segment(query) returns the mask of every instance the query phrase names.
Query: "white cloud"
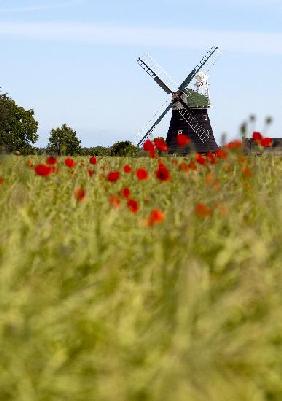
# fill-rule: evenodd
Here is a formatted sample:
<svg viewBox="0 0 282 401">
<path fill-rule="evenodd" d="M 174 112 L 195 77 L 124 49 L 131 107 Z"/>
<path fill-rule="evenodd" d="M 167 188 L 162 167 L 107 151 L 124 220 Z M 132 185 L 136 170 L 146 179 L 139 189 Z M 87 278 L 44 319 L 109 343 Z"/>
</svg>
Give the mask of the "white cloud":
<svg viewBox="0 0 282 401">
<path fill-rule="evenodd" d="M 266 7 L 277 5 L 281 6 L 281 0 L 228 0 L 228 5 L 231 4 L 241 5 L 248 6 L 257 6 L 255 7 L 262 6 L 268 6 Z M 206 0 L 206 2 L 212 4 L 219 3 L 226 4 L 226 0 Z"/>
<path fill-rule="evenodd" d="M 229 1 L 223 0 L 201 0 L 201 4 L 200 6 L 201 8 L 205 6 L 211 6 L 209 5 L 216 6 L 221 5 L 225 7 L 229 7 L 235 5 L 239 7 L 243 6 L 246 7 L 268 7 L 277 6 L 281 9 L 282 3 L 281 5 L 281 0 L 227 0 Z M 166 4 L 178 4 L 187 5 L 187 0 L 160 0 L 161 3 Z"/>
<path fill-rule="evenodd" d="M 138 27 L 101 24 L 87 24 L 64 22 L 21 23 L 19 22 L 0 22 L 0 36 L 8 36 L 21 39 L 65 41 L 86 42 L 96 44 L 120 46 L 128 46 L 170 48 L 180 48 L 203 49 L 207 48 L 212 45 L 218 45 L 225 50 L 239 52 L 282 55 L 282 33 L 272 33 L 217 30 L 201 30 L 170 28 L 144 27 Z"/>
</svg>

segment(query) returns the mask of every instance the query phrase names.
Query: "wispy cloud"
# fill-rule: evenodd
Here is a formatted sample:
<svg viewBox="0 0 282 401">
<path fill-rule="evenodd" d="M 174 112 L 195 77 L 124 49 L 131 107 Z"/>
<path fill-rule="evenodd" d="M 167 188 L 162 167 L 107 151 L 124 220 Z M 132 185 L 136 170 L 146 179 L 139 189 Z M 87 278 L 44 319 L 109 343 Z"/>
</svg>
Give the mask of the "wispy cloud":
<svg viewBox="0 0 282 401">
<path fill-rule="evenodd" d="M 165 48 L 179 48 L 202 49 L 215 44 L 226 50 L 237 52 L 243 52 L 265 54 L 273 54 L 282 55 L 282 33 L 272 33 L 219 30 L 200 30 L 169 28 L 147 27 L 137 27 L 116 25 L 98 24 L 86 24 L 66 22 L 18 23 L 20 22 L 0 22 L 0 36 L 7 36 L 22 39 L 83 42 L 104 45 L 145 47 L 148 48 L 154 47 Z"/>
<path fill-rule="evenodd" d="M 205 6 L 222 6 L 226 7 L 235 6 L 239 7 L 244 6 L 245 8 L 248 7 L 270 7 L 277 6 L 281 11 L 281 0 L 228 0 L 228 2 L 225 0 L 201 0 L 201 4 L 200 6 L 201 8 Z M 159 0 L 160 3 L 165 4 L 176 4 L 187 5 L 187 0 Z"/>
<path fill-rule="evenodd" d="M 66 1 L 56 2 L 52 3 L 52 2 L 37 4 L 39 3 L 35 4 L 23 5 L 15 7 L 2 7 L 0 3 L 0 13 L 19 13 L 24 12 L 41 11 L 53 9 L 61 8 L 78 5 L 84 3 L 84 0 L 64 0 Z"/>
</svg>

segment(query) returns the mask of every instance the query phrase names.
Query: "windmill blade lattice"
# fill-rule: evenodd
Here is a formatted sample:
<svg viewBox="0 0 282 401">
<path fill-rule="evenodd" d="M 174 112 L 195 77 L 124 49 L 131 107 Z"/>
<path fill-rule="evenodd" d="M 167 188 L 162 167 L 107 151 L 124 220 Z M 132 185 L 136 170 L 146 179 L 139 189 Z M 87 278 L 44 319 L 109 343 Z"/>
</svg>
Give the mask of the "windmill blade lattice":
<svg viewBox="0 0 282 401">
<path fill-rule="evenodd" d="M 212 47 L 207 53 L 201 60 L 199 64 L 195 67 L 187 77 L 181 84 L 178 89 L 185 92 L 185 90 L 196 75 L 211 58 L 218 49 L 218 47 Z"/>
<path fill-rule="evenodd" d="M 181 109 L 179 111 L 184 120 L 186 121 L 202 142 L 203 143 L 207 142 L 210 136 L 210 132 L 201 124 L 197 121 L 197 120 L 188 109 Z"/>
<path fill-rule="evenodd" d="M 168 94 L 172 94 L 173 92 L 169 87 L 160 77 L 158 73 L 153 70 L 153 68 L 143 59 L 139 58 L 138 57 L 137 62 L 146 73 L 153 78 L 156 83 Z"/>
<path fill-rule="evenodd" d="M 146 132 L 138 143 L 137 146 L 143 145 L 142 144 L 148 136 L 152 133 L 155 128 L 163 119 L 173 106 L 173 102 L 171 102 L 166 108 L 164 111 L 156 120 Z"/>
</svg>

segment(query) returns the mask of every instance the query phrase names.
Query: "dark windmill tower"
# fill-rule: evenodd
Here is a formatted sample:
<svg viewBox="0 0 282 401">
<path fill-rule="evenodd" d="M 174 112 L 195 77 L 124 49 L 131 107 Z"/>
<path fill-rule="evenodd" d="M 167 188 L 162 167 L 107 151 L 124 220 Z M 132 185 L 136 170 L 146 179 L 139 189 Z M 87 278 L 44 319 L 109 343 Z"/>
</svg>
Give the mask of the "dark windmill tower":
<svg viewBox="0 0 282 401">
<path fill-rule="evenodd" d="M 172 116 L 167 136 L 167 141 L 170 153 L 179 151 L 177 143 L 177 136 L 180 132 L 188 136 L 192 141 L 192 146 L 194 150 L 200 153 L 204 153 L 217 150 L 218 148 L 214 138 L 213 132 L 208 114 L 208 109 L 210 105 L 208 77 L 202 70 L 203 68 L 214 55 L 219 47 L 213 47 L 207 53 L 181 84 L 176 91 L 172 90 L 170 85 L 165 83 L 156 69 L 143 59 L 139 58 L 137 62 L 155 81 L 166 93 L 172 96 L 170 103 L 162 114 L 156 120 L 145 133 L 138 144 L 140 146 L 162 120 L 168 112 L 172 109 Z M 192 88 L 188 86 L 194 81 L 194 85 Z"/>
</svg>

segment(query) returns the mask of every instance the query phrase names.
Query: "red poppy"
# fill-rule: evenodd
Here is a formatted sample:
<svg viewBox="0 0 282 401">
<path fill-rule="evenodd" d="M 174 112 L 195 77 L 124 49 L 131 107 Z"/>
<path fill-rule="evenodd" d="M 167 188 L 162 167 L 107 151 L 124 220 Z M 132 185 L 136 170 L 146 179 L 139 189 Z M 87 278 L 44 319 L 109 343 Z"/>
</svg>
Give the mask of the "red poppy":
<svg viewBox="0 0 282 401">
<path fill-rule="evenodd" d="M 126 174 L 128 174 L 132 172 L 132 167 L 131 166 L 127 164 L 128 165 L 125 165 L 123 169 Z"/>
<path fill-rule="evenodd" d="M 156 172 L 156 177 L 161 181 L 166 181 L 170 180 L 170 173 L 168 169 L 164 164 L 160 163 Z"/>
<path fill-rule="evenodd" d="M 249 167 L 247 166 L 246 166 L 242 168 L 242 173 L 244 177 L 248 177 L 247 178 L 252 176 L 252 173 Z"/>
<path fill-rule="evenodd" d="M 178 134 L 177 137 L 177 142 L 180 147 L 184 147 L 188 145 L 191 141 L 191 140 L 187 135 L 183 134 Z"/>
<path fill-rule="evenodd" d="M 228 155 L 228 153 L 224 150 L 221 148 L 220 148 L 216 150 L 215 155 L 217 158 L 222 159 L 226 159 Z"/>
<path fill-rule="evenodd" d="M 157 156 L 156 155 L 155 150 L 148 152 L 149 153 L 149 157 L 153 159 Z"/>
<path fill-rule="evenodd" d="M 227 144 L 227 148 L 230 149 L 240 149 L 242 146 L 242 141 L 240 140 L 234 140 L 232 141 Z"/>
<path fill-rule="evenodd" d="M 32 168 L 33 166 L 33 164 L 32 160 L 29 159 L 27 162 L 27 166 Z"/>
<path fill-rule="evenodd" d="M 212 173 L 208 173 L 205 178 L 206 184 L 209 185 L 213 185 L 215 181 L 215 175 Z"/>
<path fill-rule="evenodd" d="M 88 169 L 88 173 L 89 177 L 92 177 L 94 174 L 94 170 L 92 169 Z"/>
<path fill-rule="evenodd" d="M 57 159 L 55 157 L 51 156 L 49 156 L 46 160 L 46 164 L 51 165 L 55 165 L 57 163 Z"/>
<path fill-rule="evenodd" d="M 229 211 L 227 207 L 227 206 L 222 203 L 217 203 L 215 206 L 215 208 L 217 208 L 220 215 L 223 217 L 227 216 Z"/>
<path fill-rule="evenodd" d="M 41 176 L 49 176 L 52 172 L 52 168 L 50 166 L 43 164 L 39 164 L 34 167 L 35 174 Z"/>
<path fill-rule="evenodd" d="M 206 205 L 202 203 L 198 203 L 195 207 L 195 212 L 198 217 L 207 217 L 211 215 L 212 213 L 212 209 Z"/>
<path fill-rule="evenodd" d="M 116 182 L 120 177 L 120 173 L 117 171 L 113 171 L 109 173 L 108 172 L 107 179 L 108 181 L 112 182 Z"/>
<path fill-rule="evenodd" d="M 252 136 L 253 140 L 258 141 L 256 142 L 260 142 L 263 138 L 263 135 L 259 132 L 254 131 Z"/>
<path fill-rule="evenodd" d="M 196 162 L 199 164 L 204 165 L 206 164 L 206 158 L 202 155 L 198 153 L 195 155 Z"/>
<path fill-rule="evenodd" d="M 74 192 L 74 195 L 77 201 L 81 201 L 85 198 L 86 194 L 86 192 L 84 188 L 82 187 L 77 188 Z"/>
<path fill-rule="evenodd" d="M 125 187 L 127 188 L 123 188 L 121 191 L 121 195 L 125 198 L 129 198 L 130 194 L 131 193 L 129 188 Z"/>
<path fill-rule="evenodd" d="M 197 166 L 193 160 L 188 163 L 188 168 L 192 170 L 197 170 Z"/>
<path fill-rule="evenodd" d="M 89 162 L 90 164 L 95 165 L 97 164 L 97 158 L 95 156 L 91 156 L 93 157 L 90 157 Z"/>
<path fill-rule="evenodd" d="M 206 157 L 210 164 L 216 164 L 216 159 L 215 155 L 211 152 L 208 152 Z"/>
<path fill-rule="evenodd" d="M 261 141 L 261 146 L 266 147 L 271 147 L 272 145 L 272 138 L 264 137 L 266 138 L 262 138 Z"/>
<path fill-rule="evenodd" d="M 241 163 L 242 164 L 247 162 L 247 160 L 246 156 L 240 155 L 239 155 L 237 159 L 239 163 Z"/>
<path fill-rule="evenodd" d="M 181 162 L 178 167 L 180 171 L 184 171 L 187 172 L 189 171 L 189 167 L 187 163 L 183 162 Z"/>
<path fill-rule="evenodd" d="M 115 208 L 119 208 L 120 206 L 120 201 L 119 197 L 115 195 L 111 195 L 109 198 L 109 203 Z"/>
<path fill-rule="evenodd" d="M 166 152 L 168 151 L 168 147 L 165 140 L 164 139 L 164 138 L 159 137 L 161 138 L 155 138 L 154 141 L 155 147 L 161 152 Z"/>
<path fill-rule="evenodd" d="M 132 199 L 129 199 L 127 202 L 127 206 L 130 210 L 133 213 L 137 213 L 139 209 L 139 205 L 137 201 Z"/>
<path fill-rule="evenodd" d="M 148 139 L 144 142 L 143 147 L 144 151 L 153 152 L 154 152 L 155 148 L 155 146 L 153 142 L 150 140 Z"/>
<path fill-rule="evenodd" d="M 149 226 L 153 226 L 153 225 L 162 223 L 163 222 L 165 218 L 165 213 L 158 209 L 153 209 L 150 214 L 148 218 L 147 223 Z"/>
<path fill-rule="evenodd" d="M 75 167 L 76 163 L 72 158 L 69 157 L 64 160 L 64 164 L 68 167 L 71 168 Z"/>
<path fill-rule="evenodd" d="M 0 185 L 4 183 L 4 178 L 0 176 Z"/>
<path fill-rule="evenodd" d="M 139 181 L 140 180 L 146 180 L 148 178 L 148 174 L 147 170 L 143 167 L 142 167 L 138 169 L 137 168 L 136 175 Z"/>
</svg>

